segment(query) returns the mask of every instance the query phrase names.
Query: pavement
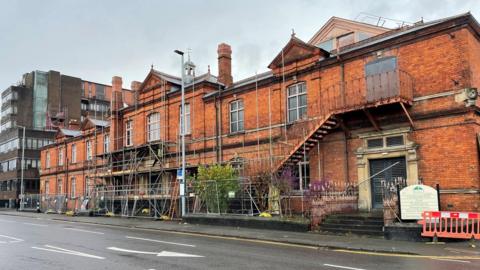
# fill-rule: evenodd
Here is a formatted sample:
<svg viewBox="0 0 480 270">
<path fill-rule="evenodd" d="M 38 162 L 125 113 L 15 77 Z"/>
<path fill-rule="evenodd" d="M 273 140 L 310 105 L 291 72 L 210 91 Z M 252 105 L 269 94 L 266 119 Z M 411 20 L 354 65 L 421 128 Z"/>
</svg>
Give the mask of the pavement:
<svg viewBox="0 0 480 270">
<path fill-rule="evenodd" d="M 423 256 L 480 256 L 480 248 L 472 248 L 470 241 L 458 241 L 435 245 L 430 243 L 388 240 L 380 238 L 366 237 L 351 235 L 339 235 L 323 234 L 312 232 L 293 232 L 259 229 L 206 225 L 188 224 L 177 221 L 161 221 L 148 219 L 134 218 L 106 217 L 71 216 L 25 212 L 20 212 L 8 210 L 1 210 L 0 215 L 8 215 L 35 218 L 41 218 L 47 220 L 82 223 L 100 226 L 111 226 L 141 229 L 177 233 L 240 239 L 262 241 L 328 249 L 335 250 L 342 250 L 354 252 L 365 252 L 388 253 Z M 480 243 L 476 243 L 479 247 Z"/>
<path fill-rule="evenodd" d="M 117 270 L 146 269 L 150 270 L 167 269 L 320 269 L 338 270 L 423 269 L 448 270 L 480 269 L 480 256 L 471 249 L 469 254 L 455 249 L 447 256 L 425 256 L 397 253 L 372 253 L 363 251 L 330 249 L 320 248 L 317 240 L 316 245 L 306 244 L 307 238 L 326 237 L 321 235 L 307 234 L 302 239 L 303 244 L 296 244 L 287 238 L 299 235 L 280 232 L 198 226 L 168 222 L 114 218 L 69 217 L 54 215 L 8 212 L 0 211 L 0 270 L 19 269 L 46 269 L 50 270 L 65 269 L 77 270 L 92 269 L 113 269 Z M 366 247 L 378 243 L 376 239 L 360 239 Z M 280 241 L 259 240 L 274 236 L 288 239 Z"/>
</svg>

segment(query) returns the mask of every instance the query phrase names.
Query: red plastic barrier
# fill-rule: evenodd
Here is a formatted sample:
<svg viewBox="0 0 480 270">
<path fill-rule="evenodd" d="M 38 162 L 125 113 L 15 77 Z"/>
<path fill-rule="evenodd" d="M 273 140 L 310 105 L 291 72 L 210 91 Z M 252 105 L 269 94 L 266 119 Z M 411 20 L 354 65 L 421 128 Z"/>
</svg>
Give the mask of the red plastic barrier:
<svg viewBox="0 0 480 270">
<path fill-rule="evenodd" d="M 480 213 L 459 212 L 437 211 L 427 211 L 422 214 L 423 220 L 418 223 L 423 224 L 423 229 L 421 235 L 427 237 L 453 238 L 464 239 L 473 239 L 471 238 L 480 239 Z"/>
</svg>

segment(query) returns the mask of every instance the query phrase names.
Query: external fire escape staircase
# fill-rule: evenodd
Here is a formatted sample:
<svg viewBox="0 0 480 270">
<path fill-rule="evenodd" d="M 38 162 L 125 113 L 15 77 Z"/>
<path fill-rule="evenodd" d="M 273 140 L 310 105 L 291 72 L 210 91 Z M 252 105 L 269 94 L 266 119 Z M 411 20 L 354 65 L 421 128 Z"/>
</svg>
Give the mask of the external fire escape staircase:
<svg viewBox="0 0 480 270">
<path fill-rule="evenodd" d="M 321 140 L 338 125 L 338 120 L 334 114 L 329 114 L 315 126 L 300 142 L 296 144 L 292 151 L 289 152 L 285 158 L 278 165 L 275 171 L 279 172 L 283 171 L 286 167 L 292 166 L 300 162 L 307 153 Z"/>
</svg>

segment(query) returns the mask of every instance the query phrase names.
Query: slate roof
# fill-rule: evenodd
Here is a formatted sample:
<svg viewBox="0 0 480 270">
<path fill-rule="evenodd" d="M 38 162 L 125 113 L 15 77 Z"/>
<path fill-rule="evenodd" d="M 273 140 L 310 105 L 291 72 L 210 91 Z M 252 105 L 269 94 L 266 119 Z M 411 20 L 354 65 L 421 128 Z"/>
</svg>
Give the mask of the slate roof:
<svg viewBox="0 0 480 270">
<path fill-rule="evenodd" d="M 68 129 L 64 128 L 60 128 L 60 130 L 65 136 L 72 137 L 76 137 L 81 135 L 82 134 L 81 131 L 77 130 Z"/>
<path fill-rule="evenodd" d="M 110 125 L 109 121 L 97 119 L 91 118 L 88 119 L 96 126 L 104 127 L 108 127 Z"/>
<path fill-rule="evenodd" d="M 457 15 L 427 22 L 421 23 L 417 23 L 411 26 L 406 26 L 389 31 L 372 37 L 340 48 L 340 52 L 333 51 L 332 54 L 336 54 L 340 55 L 380 43 L 417 31 L 440 24 L 458 18 L 471 16 L 470 12 Z"/>
</svg>

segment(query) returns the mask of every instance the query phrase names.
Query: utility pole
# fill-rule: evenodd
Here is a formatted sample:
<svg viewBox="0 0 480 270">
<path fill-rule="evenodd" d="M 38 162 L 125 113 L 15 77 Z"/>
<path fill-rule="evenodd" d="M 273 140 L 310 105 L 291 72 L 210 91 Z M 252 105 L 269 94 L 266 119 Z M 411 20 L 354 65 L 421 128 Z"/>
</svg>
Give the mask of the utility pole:
<svg viewBox="0 0 480 270">
<path fill-rule="evenodd" d="M 181 215 L 182 217 L 186 214 L 185 199 L 185 143 L 186 121 L 185 95 L 184 86 L 185 77 L 184 74 L 185 73 L 184 66 L 184 52 L 178 50 L 173 51 L 181 56 L 181 126 L 181 141 L 182 163 L 181 173 L 180 186 L 181 208 Z"/>
<path fill-rule="evenodd" d="M 21 170 L 21 188 L 20 195 L 21 199 L 20 206 L 20 210 L 23 211 L 24 209 L 24 195 L 25 197 L 24 190 L 24 169 L 25 163 L 24 159 L 25 153 L 25 126 L 17 126 L 23 128 L 22 141 L 22 153 L 21 166 L 20 164 Z"/>
</svg>

